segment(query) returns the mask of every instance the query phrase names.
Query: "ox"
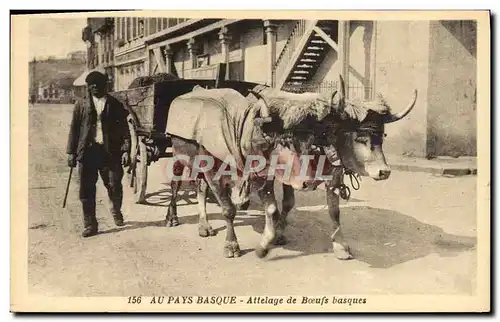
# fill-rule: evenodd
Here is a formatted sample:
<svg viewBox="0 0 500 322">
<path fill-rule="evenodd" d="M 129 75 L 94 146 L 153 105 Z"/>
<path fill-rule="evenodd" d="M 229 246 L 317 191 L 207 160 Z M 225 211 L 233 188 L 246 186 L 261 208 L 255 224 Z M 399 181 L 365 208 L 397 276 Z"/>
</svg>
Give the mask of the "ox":
<svg viewBox="0 0 500 322">
<path fill-rule="evenodd" d="M 268 159 L 270 150 L 278 154 L 280 160 L 285 161 L 289 159 L 297 160 L 301 155 L 314 155 L 307 170 L 307 180 L 298 179 L 298 166 L 296 161 L 292 161 L 291 174 L 288 178 L 277 172 L 275 178 L 282 182 L 283 186 L 282 212 L 279 212 L 274 194 L 274 178 L 264 178 L 263 171 L 258 179 L 266 181 L 257 192 L 265 205 L 266 224 L 261 242 L 255 251 L 260 258 L 268 253 L 270 243 L 283 244 L 287 215 L 294 206 L 294 190 L 314 190 L 320 183 L 325 182 L 327 189 L 327 202 L 333 225 L 332 241 L 334 254 L 341 259 L 352 258 L 347 244 L 344 240 L 340 226 L 339 195 L 345 196 L 346 187 L 343 183 L 344 171 L 353 172 L 379 180 L 386 180 L 391 175 L 382 150 L 382 141 L 384 134 L 384 124 L 396 121 L 407 115 L 415 105 L 416 93 L 408 107 L 398 114 L 392 114 L 388 105 L 381 97 L 373 103 L 345 101 L 343 80 L 340 79 L 340 91 L 327 100 L 313 93 L 294 94 L 267 88 L 252 93 L 258 100 L 247 97 L 248 106 L 259 105 L 264 118 L 256 117 L 258 126 L 250 141 L 265 141 L 269 144 L 264 149 L 261 144 L 255 145 L 256 150 L 245 148 L 246 156 L 263 152 Z M 208 179 L 214 173 L 204 173 L 204 180 L 198 179 L 198 200 L 200 211 L 199 234 L 204 237 L 215 234 L 207 221 L 205 200 L 208 186 L 212 189 L 222 207 L 228 228 L 224 253 L 226 257 L 239 256 L 239 250 L 232 222 L 235 214 L 234 204 L 244 204 L 248 199 L 249 185 L 247 181 L 223 180 L 216 186 Z M 174 153 L 183 152 L 191 156 L 208 153 L 202 145 L 174 136 L 173 143 Z M 173 197 L 166 220 L 176 224 L 175 199 L 179 185 L 172 181 Z M 331 175 L 331 179 L 325 180 L 311 175 L 317 171 Z M 317 158 L 321 155 L 329 155 L 327 164 L 320 164 Z M 333 156 L 337 154 L 341 165 L 335 165 L 336 160 Z M 174 168 L 178 174 L 182 167 Z M 192 161 L 182 164 L 192 166 Z"/>
<path fill-rule="evenodd" d="M 303 189 L 314 182 L 301 179 L 299 175 L 303 165 L 300 155 L 309 153 L 312 137 L 296 135 L 290 137 L 294 147 L 294 152 L 287 146 L 279 143 L 283 136 L 293 132 L 300 133 L 305 119 L 310 116 L 316 119 L 326 116 L 326 103 L 319 108 L 315 104 L 303 105 L 297 113 L 279 116 L 274 115 L 276 111 L 270 111 L 264 100 L 256 93 L 259 99 L 253 103 L 233 89 L 219 89 L 207 90 L 197 86 L 192 92 L 178 97 L 171 102 L 167 124 L 167 130 L 172 139 L 173 158 L 170 163 L 173 176 L 171 181 L 172 195 L 166 218 L 167 226 L 174 226 L 178 224 L 176 201 L 178 190 L 183 179 L 182 174 L 186 168 L 192 172 L 189 178 L 197 180 L 198 190 L 198 200 L 200 208 L 199 231 L 200 236 L 210 236 L 215 234 L 207 219 L 205 206 L 207 189 L 210 188 L 220 204 L 227 226 L 227 231 L 223 255 L 228 258 L 240 256 L 240 250 L 233 224 L 237 206 L 248 202 L 250 190 L 250 182 L 264 184 L 268 178 L 269 168 L 283 168 L 273 172 L 276 179 L 296 189 Z M 248 174 L 252 177 L 244 177 L 246 167 L 255 167 L 246 161 L 257 156 L 265 160 L 263 166 Z M 266 230 L 274 231 L 274 221 L 270 217 L 266 219 Z M 236 169 L 237 176 L 224 172 L 228 166 Z M 268 245 L 271 241 L 269 234 L 265 232 L 263 244 Z M 310 168 L 306 166 L 306 178 L 311 177 Z M 283 125 L 291 132 L 283 133 Z M 225 161 L 232 158 L 234 164 Z M 286 168 L 292 173 L 287 174 Z"/>
</svg>

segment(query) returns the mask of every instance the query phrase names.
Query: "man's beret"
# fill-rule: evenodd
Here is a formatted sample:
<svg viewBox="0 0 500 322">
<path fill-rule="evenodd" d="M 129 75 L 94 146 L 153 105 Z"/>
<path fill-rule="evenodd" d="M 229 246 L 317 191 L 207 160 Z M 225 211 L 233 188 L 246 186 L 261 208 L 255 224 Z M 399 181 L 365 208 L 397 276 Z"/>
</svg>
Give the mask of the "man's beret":
<svg viewBox="0 0 500 322">
<path fill-rule="evenodd" d="M 107 81 L 108 80 L 106 75 L 100 72 L 96 71 L 92 71 L 92 72 L 88 74 L 85 80 L 86 83 L 90 85 L 91 84 L 105 84 Z"/>
</svg>

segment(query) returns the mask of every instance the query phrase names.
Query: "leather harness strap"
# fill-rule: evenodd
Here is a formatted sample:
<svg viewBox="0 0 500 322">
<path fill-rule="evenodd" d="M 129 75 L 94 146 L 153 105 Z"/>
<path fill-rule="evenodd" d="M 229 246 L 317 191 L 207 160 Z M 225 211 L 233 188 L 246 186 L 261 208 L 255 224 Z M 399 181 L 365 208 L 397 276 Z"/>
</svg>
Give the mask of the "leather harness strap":
<svg viewBox="0 0 500 322">
<path fill-rule="evenodd" d="M 332 145 L 328 147 L 322 147 L 323 152 L 327 157 L 330 163 L 336 168 L 342 168 L 344 175 L 349 175 L 351 185 L 354 190 L 359 190 L 360 186 L 360 182 L 361 178 L 358 173 L 348 168 L 343 164 L 339 155 L 337 151 Z M 344 182 L 343 177 L 340 184 L 335 186 L 332 185 L 332 189 L 339 188 L 339 196 L 346 201 L 350 199 L 351 193 L 350 189 Z"/>
</svg>

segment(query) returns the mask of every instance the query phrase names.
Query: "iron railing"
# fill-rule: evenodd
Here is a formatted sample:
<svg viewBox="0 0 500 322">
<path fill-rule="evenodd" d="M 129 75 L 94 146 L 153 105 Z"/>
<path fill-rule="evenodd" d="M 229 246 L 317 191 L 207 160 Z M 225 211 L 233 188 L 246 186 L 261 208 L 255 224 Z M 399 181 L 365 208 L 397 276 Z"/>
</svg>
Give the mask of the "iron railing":
<svg viewBox="0 0 500 322">
<path fill-rule="evenodd" d="M 321 82 L 309 82 L 305 84 L 301 84 L 285 83 L 282 88 L 282 90 L 295 93 L 302 93 L 309 92 L 327 94 L 332 94 L 338 87 L 338 81 L 323 81 Z M 350 99 L 358 99 L 364 101 L 371 101 L 373 98 L 373 87 L 360 85 L 361 86 L 348 86 L 348 90 L 347 97 Z"/>
<path fill-rule="evenodd" d="M 320 93 L 333 93 L 337 88 L 337 81 L 324 81 L 322 82 L 310 82 L 303 84 L 298 85 L 290 83 L 285 83 L 282 88 L 282 90 L 290 92 L 299 93 L 309 92 Z"/>
<path fill-rule="evenodd" d="M 189 79 L 216 79 L 217 71 L 217 65 L 210 65 L 206 66 L 194 69 L 185 70 L 184 73 L 184 78 Z"/>
</svg>

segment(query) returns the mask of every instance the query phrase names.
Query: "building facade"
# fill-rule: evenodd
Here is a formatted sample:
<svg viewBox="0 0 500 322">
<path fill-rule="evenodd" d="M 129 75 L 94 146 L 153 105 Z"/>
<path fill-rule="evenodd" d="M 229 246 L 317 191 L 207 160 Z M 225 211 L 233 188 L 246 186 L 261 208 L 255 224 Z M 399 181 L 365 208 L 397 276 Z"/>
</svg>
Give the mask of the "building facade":
<svg viewBox="0 0 500 322">
<path fill-rule="evenodd" d="M 109 89 L 114 90 L 115 77 L 114 72 L 114 50 L 115 46 L 114 27 L 114 18 L 87 18 L 87 25 L 82 32 L 82 39 L 87 45 L 86 62 L 87 72 L 91 70 L 98 70 L 106 74 L 109 79 Z M 76 85 L 82 84 L 81 79 Z M 82 75 L 83 78 L 86 75 Z"/>
<path fill-rule="evenodd" d="M 167 18 L 133 17 L 116 17 L 114 23 L 114 36 L 116 40 L 115 45 L 115 53 L 114 57 L 116 78 L 115 87 L 118 90 L 126 89 L 136 77 L 151 75 L 166 71 L 158 69 L 152 69 L 148 66 L 155 64 L 152 60 L 151 50 L 148 46 L 148 40 L 153 39 L 169 31 L 182 29 L 189 19 L 180 18 L 173 19 Z"/>
<path fill-rule="evenodd" d="M 39 83 L 37 90 L 37 102 L 40 103 L 63 104 L 69 104 L 73 102 L 74 96 L 74 89 L 72 85 L 74 78 L 63 78 L 51 82 Z"/>
<path fill-rule="evenodd" d="M 226 63 L 229 67 L 226 71 L 226 79 L 241 80 L 265 84 L 292 91 L 310 91 L 330 93 L 337 87 L 338 74 L 342 74 L 346 83 L 348 98 L 372 101 L 380 92 L 397 111 L 407 105 L 414 90 L 418 90 L 417 104 L 413 112 L 405 119 L 386 127 L 387 137 L 384 146 L 387 154 L 392 154 L 428 157 L 447 155 L 455 156 L 476 155 L 476 27 L 474 21 L 387 21 L 283 20 L 144 18 L 125 18 L 115 18 L 114 25 L 115 48 L 114 57 L 115 90 L 125 90 L 136 77 L 165 73 L 173 74 L 181 78 L 215 79 L 217 63 Z"/>
<path fill-rule="evenodd" d="M 74 93 L 73 82 L 85 69 L 85 61 L 76 56 L 69 58 L 51 59 L 41 60 L 33 59 L 29 64 L 29 74 L 30 100 L 33 103 L 71 103 Z"/>
<path fill-rule="evenodd" d="M 84 51 L 73 51 L 75 52 L 71 52 L 67 55 L 67 59 L 75 60 L 86 61 L 86 57 L 87 53 Z"/>
</svg>

